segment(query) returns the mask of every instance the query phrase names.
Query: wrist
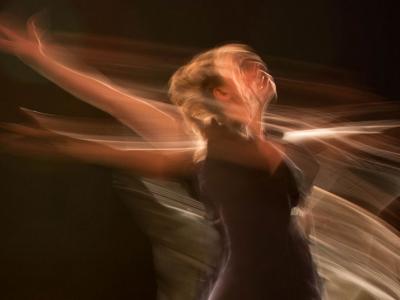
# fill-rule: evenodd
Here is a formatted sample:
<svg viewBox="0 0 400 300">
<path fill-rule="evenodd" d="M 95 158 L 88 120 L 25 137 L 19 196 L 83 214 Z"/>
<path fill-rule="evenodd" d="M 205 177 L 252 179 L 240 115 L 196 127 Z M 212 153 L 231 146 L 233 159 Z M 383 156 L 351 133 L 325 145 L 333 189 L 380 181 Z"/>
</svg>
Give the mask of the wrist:
<svg viewBox="0 0 400 300">
<path fill-rule="evenodd" d="M 42 52 L 41 52 L 38 47 L 37 49 L 31 49 L 25 53 L 17 55 L 18 58 L 23 62 L 30 65 L 36 65 L 40 63 L 40 62 L 44 57 Z"/>
</svg>

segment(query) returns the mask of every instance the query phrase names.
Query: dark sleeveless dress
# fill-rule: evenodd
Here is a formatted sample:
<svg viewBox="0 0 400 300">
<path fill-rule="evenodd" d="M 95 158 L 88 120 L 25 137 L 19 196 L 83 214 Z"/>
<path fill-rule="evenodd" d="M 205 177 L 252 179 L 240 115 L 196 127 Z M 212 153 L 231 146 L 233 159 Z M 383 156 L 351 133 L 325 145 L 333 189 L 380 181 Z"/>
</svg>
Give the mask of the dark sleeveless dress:
<svg viewBox="0 0 400 300">
<path fill-rule="evenodd" d="M 200 163 L 197 172 L 197 178 L 199 198 L 211 208 L 220 221 L 225 249 L 220 269 L 208 298 L 210 300 L 254 300 L 269 299 L 284 300 L 288 299 L 299 300 L 321 299 L 317 275 L 306 239 L 291 215 L 291 209 L 297 205 L 299 195 L 296 182 L 287 164 L 283 161 L 272 175 L 265 169 L 249 167 L 245 165 L 225 160 L 222 155 L 212 155 L 226 147 L 237 147 L 238 151 L 243 144 L 252 147 L 252 142 L 232 133 L 225 127 L 213 124 L 210 129 L 211 133 L 208 139 L 208 153 L 206 159 Z"/>
</svg>

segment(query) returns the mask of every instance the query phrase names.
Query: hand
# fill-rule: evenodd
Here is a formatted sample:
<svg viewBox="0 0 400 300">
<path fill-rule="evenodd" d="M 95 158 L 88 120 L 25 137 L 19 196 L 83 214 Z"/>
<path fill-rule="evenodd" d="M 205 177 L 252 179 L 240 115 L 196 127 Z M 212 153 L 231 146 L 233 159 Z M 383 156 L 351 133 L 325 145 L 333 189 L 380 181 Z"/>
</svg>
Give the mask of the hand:
<svg viewBox="0 0 400 300">
<path fill-rule="evenodd" d="M 4 132 L 0 133 L 0 151 L 15 155 L 32 157 L 59 159 L 64 159 L 75 158 L 76 151 L 80 151 L 82 144 L 83 146 L 86 142 L 77 140 L 72 138 L 60 135 L 42 128 L 33 127 L 11 123 L 5 123 L 0 125 Z"/>
<path fill-rule="evenodd" d="M 43 53 L 43 45 L 41 39 L 41 34 L 36 24 L 37 16 L 35 15 L 28 20 L 26 27 L 21 30 L 16 25 L 12 25 L 13 22 L 7 21 L 4 18 L 0 18 L 0 50 L 10 54 L 14 54 L 22 59 L 31 59 L 35 58 L 39 56 Z"/>
</svg>

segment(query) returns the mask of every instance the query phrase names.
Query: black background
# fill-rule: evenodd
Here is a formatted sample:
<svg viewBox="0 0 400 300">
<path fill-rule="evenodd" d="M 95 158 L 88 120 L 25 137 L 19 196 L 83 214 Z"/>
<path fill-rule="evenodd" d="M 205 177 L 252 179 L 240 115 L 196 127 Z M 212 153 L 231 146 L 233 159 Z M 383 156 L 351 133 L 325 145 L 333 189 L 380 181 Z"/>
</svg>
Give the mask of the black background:
<svg viewBox="0 0 400 300">
<path fill-rule="evenodd" d="M 82 1 L 73 0 L 55 1 L 45 0 L 29 1 L 14 0 L 2 2 L 0 9 L 23 19 L 46 7 L 52 29 L 123 37 L 198 49 L 206 48 L 232 41 L 249 44 L 264 57 L 276 57 L 347 70 L 353 74 L 357 84 L 390 100 L 398 100 L 400 96 L 398 85 L 399 49 L 396 44 L 399 34 L 395 1 L 350 1 L 320 0 L 298 1 L 281 0 L 269 1 L 154 0 L 148 1 Z M 153 299 L 155 288 L 149 244 L 111 188 L 110 171 L 100 167 L 16 158 L 9 155 L 1 155 L 0 250 L 0 299 Z M 0 115 L 2 121 L 17 121 L 21 119 L 17 107 L 21 105 L 47 112 L 92 116 L 104 116 L 38 76 L 13 57 L 1 54 L 0 77 L 1 86 Z M 14 76 L 15 71 L 22 76 Z"/>
</svg>

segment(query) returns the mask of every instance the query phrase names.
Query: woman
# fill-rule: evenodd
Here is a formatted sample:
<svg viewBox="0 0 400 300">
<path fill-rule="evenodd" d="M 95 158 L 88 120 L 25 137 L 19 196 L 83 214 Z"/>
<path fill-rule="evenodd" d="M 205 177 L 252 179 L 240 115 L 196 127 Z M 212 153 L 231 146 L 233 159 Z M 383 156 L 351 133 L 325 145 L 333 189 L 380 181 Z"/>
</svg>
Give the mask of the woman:
<svg viewBox="0 0 400 300">
<path fill-rule="evenodd" d="M 213 206 L 222 222 L 226 246 L 223 264 L 209 299 L 320 299 L 317 278 L 307 244 L 291 216 L 291 209 L 299 204 L 299 194 L 294 179 L 285 160 L 282 150 L 265 138 L 261 124 L 261 116 L 264 109 L 276 95 L 274 83 L 261 59 L 245 46 L 233 44 L 220 47 L 206 52 L 196 57 L 188 64 L 180 68 L 172 77 L 170 87 L 171 99 L 182 108 L 183 113 L 196 132 L 207 141 L 206 153 L 197 153 L 197 177 L 200 198 Z"/>
<path fill-rule="evenodd" d="M 291 216 L 291 209 L 299 204 L 299 194 L 294 178 L 285 160 L 284 150 L 264 137 L 261 120 L 263 111 L 271 100 L 276 97 L 275 85 L 262 60 L 244 45 L 232 44 L 213 49 L 199 55 L 175 73 L 170 82 L 170 96 L 172 101 L 180 107 L 187 125 L 207 145 L 195 150 L 146 150 L 122 151 L 95 143 L 59 137 L 37 129 L 15 126 L 8 127 L 14 134 L 30 136 L 29 142 L 23 139 L 3 139 L 3 144 L 13 151 L 32 151 L 40 154 L 66 156 L 87 161 L 135 171 L 143 176 L 167 178 L 191 178 L 199 198 L 207 204 L 220 222 L 220 226 L 224 239 L 225 252 L 216 281 L 208 296 L 208 300 L 261 299 L 320 299 L 316 274 L 307 243 Z M 39 38 L 33 20 L 28 25 L 29 38 L 22 37 L 9 28 L 2 26 L 1 31 L 8 37 L 0 42 L 3 49 L 19 56 L 51 80 L 87 102 L 112 114 L 118 119 L 143 133 L 146 138 L 157 138 L 155 131 L 150 132 L 139 120 L 144 113 L 147 118 L 159 118 L 159 129 L 169 131 L 175 137 L 190 137 L 180 117 L 164 114 L 158 109 L 95 78 L 56 61 L 46 51 L 43 43 Z M 49 149 L 42 143 L 43 139 L 50 141 L 53 147 Z"/>
</svg>

